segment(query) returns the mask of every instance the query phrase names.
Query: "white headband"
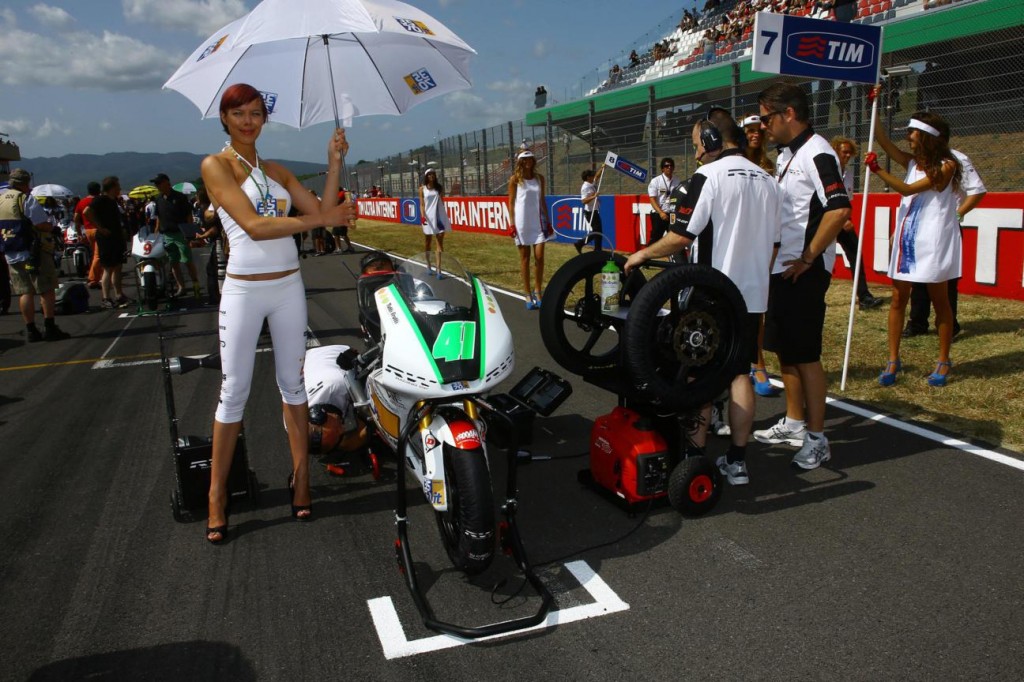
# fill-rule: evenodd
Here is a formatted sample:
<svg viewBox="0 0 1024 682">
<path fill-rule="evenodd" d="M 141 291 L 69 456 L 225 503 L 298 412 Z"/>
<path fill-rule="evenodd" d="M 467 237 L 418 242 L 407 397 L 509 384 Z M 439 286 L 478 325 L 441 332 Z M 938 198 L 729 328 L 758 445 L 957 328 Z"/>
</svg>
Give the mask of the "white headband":
<svg viewBox="0 0 1024 682">
<path fill-rule="evenodd" d="M 939 130 L 932 126 L 917 119 L 911 118 L 907 127 L 920 130 L 930 134 L 931 135 L 937 137 L 941 137 Z"/>
<path fill-rule="evenodd" d="M 760 116 L 756 115 L 751 115 L 743 119 L 741 126 L 745 128 L 750 125 L 756 124 L 760 124 L 761 120 Z"/>
</svg>

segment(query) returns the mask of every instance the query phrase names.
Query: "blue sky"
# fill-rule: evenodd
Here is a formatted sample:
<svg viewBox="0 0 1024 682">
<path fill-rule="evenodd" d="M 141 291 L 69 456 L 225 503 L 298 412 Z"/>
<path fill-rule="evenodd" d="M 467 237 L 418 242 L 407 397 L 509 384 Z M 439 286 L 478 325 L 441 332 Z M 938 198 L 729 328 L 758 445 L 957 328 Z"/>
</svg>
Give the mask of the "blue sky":
<svg viewBox="0 0 1024 682">
<path fill-rule="evenodd" d="M 100 154 L 120 151 L 209 153 L 219 148 L 225 138 L 216 119 L 201 120 L 197 109 L 185 97 L 160 87 L 196 47 L 220 27 L 253 9 L 258 0 L 0 0 L 0 25 L 5 63 L 0 73 L 0 130 L 19 144 L 23 157 L 51 157 L 74 153 Z M 372 116 L 356 118 L 349 132 L 350 160 L 371 160 L 432 142 L 439 130 L 442 137 L 522 118 L 532 105 L 535 88 L 543 83 L 555 102 L 578 98 L 580 77 L 609 66 L 608 60 L 669 17 L 681 13 L 684 3 L 677 0 L 596 0 L 588 3 L 557 0 L 416 0 L 411 3 L 445 23 L 479 53 L 470 65 L 474 88 L 421 104 L 402 117 Z M 261 153 L 267 157 L 311 161 L 322 160 L 330 126 L 323 124 L 300 131 L 271 124 L 260 139 Z"/>
</svg>

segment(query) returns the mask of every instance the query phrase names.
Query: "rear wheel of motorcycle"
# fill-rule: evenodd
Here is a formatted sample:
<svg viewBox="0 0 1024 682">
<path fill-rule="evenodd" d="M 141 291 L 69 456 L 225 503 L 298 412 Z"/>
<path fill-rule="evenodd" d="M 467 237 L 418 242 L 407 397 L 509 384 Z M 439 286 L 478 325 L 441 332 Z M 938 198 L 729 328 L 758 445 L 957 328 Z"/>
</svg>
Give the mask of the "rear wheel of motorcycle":
<svg viewBox="0 0 1024 682">
<path fill-rule="evenodd" d="M 745 303 L 739 290 L 724 274 L 705 265 L 685 264 L 665 270 L 655 277 L 637 294 L 630 307 L 622 343 L 624 347 L 623 359 L 631 382 L 639 397 L 656 405 L 677 410 L 688 410 L 710 402 L 723 392 L 737 375 L 747 373 L 749 366 L 749 352 L 753 341 L 748 335 L 756 332 L 747 324 Z"/>
<path fill-rule="evenodd" d="M 495 523 L 494 504 L 485 452 L 481 449 L 462 450 L 444 444 L 445 471 L 447 480 L 448 511 L 436 513 L 437 522 L 445 549 L 454 566 L 468 574 L 478 574 L 489 566 L 493 558 L 495 546 Z"/>
<path fill-rule="evenodd" d="M 152 272 L 143 272 L 142 277 L 142 286 L 144 301 L 147 308 L 151 311 L 157 311 L 159 295 L 156 278 L 156 273 Z"/>
</svg>

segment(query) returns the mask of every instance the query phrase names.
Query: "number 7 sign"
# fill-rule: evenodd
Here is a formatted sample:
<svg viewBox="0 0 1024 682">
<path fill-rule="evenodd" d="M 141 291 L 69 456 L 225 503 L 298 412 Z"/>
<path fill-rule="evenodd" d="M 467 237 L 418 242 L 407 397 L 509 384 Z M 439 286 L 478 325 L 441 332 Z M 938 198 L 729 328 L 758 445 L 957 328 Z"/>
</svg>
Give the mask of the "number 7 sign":
<svg viewBox="0 0 1024 682">
<path fill-rule="evenodd" d="M 882 38 L 881 27 L 821 20 L 761 12 L 755 18 L 752 70 L 756 71 L 814 78 L 875 84 L 879 79 Z"/>
</svg>

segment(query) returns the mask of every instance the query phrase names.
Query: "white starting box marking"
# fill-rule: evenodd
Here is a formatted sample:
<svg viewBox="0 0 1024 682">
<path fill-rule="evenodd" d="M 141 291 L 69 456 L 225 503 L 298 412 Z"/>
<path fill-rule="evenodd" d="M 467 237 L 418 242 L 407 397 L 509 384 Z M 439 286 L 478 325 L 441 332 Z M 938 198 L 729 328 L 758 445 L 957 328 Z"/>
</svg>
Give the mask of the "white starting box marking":
<svg viewBox="0 0 1024 682">
<path fill-rule="evenodd" d="M 586 562 L 581 560 L 568 563 L 564 565 L 594 599 L 594 603 L 586 604 L 549 612 L 545 620 L 534 626 L 506 633 L 473 639 L 444 634 L 413 640 L 407 638 L 391 597 L 382 597 L 368 600 L 368 604 L 385 656 L 388 660 L 430 652 L 544 629 L 550 627 L 627 610 L 630 606 L 618 597 L 614 592 L 589 566 Z"/>
</svg>

